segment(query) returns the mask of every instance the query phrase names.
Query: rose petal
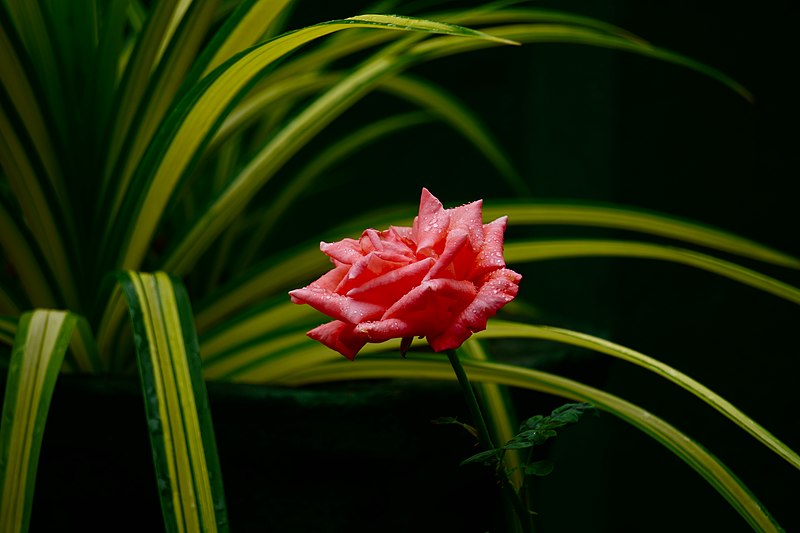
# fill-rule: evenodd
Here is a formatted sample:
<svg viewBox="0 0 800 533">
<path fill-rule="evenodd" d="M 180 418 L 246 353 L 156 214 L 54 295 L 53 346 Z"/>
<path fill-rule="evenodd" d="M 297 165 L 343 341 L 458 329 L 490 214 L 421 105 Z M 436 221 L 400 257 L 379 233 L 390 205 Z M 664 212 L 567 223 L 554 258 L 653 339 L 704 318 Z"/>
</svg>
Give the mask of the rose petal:
<svg viewBox="0 0 800 533">
<path fill-rule="evenodd" d="M 390 254 L 404 257 L 410 260 L 416 259 L 416 246 L 412 247 L 413 243 L 408 239 L 404 239 L 395 231 L 397 227 L 392 227 L 388 230 L 383 231 L 380 235 L 383 248 L 382 253 L 383 255 Z"/>
<path fill-rule="evenodd" d="M 394 235 L 393 240 L 395 239 L 399 242 L 401 242 L 408 245 L 412 240 L 413 231 L 411 227 L 399 226 L 390 226 L 389 232 L 390 232 Z"/>
<path fill-rule="evenodd" d="M 345 294 L 349 297 L 389 307 L 420 283 L 431 268 L 436 263 L 432 257 L 424 260 L 409 264 L 387 272 L 350 290 Z"/>
<path fill-rule="evenodd" d="M 392 318 L 388 319 L 362 323 L 356 326 L 358 332 L 366 336 L 369 342 L 381 342 L 395 338 L 399 338 L 419 336 L 419 328 L 417 324 L 397 318 Z"/>
<path fill-rule="evenodd" d="M 443 207 L 440 201 L 430 193 L 427 189 L 423 188 L 420 202 L 419 213 L 415 219 L 412 228 L 412 237 L 417 245 L 416 253 L 425 256 L 429 256 L 435 253 L 438 244 L 442 241 L 446 234 L 449 224 L 449 214 Z"/>
<path fill-rule="evenodd" d="M 424 281 L 400 299 L 383 314 L 382 319 L 404 316 L 419 311 L 424 311 L 430 320 L 436 320 L 442 312 L 447 312 L 450 307 L 456 307 L 455 302 L 465 302 L 459 311 L 465 307 L 475 296 L 476 292 L 474 285 L 467 281 L 462 281 L 444 278 L 440 278 L 432 280 Z M 431 308 L 432 305 L 436 305 L 438 309 Z M 446 306 L 442 309 L 442 303 Z"/>
<path fill-rule="evenodd" d="M 402 257 L 396 261 L 383 259 L 380 252 L 370 252 L 360 260 L 353 264 L 348 273 L 341 281 L 335 291 L 340 294 L 345 294 L 354 288 L 360 286 L 381 275 L 400 268 L 409 262 L 408 258 Z"/>
<path fill-rule="evenodd" d="M 340 265 L 329 271 L 310 284 L 309 287 L 332 291 L 338 286 L 341 281 L 347 274 L 350 268 L 348 265 Z"/>
<path fill-rule="evenodd" d="M 364 254 L 357 240 L 346 238 L 333 243 L 320 242 L 320 247 L 321 251 L 333 259 L 344 264 L 352 264 L 360 259 Z"/>
<path fill-rule="evenodd" d="M 443 275 L 449 268 L 450 275 L 445 277 L 454 277 L 454 273 L 452 268 L 452 264 L 457 254 L 468 244 L 469 234 L 463 230 L 455 230 L 448 233 L 444 249 L 433 267 L 425 278 L 426 280 Z"/>
<path fill-rule="evenodd" d="M 364 231 L 359 241 L 359 244 L 363 252 L 367 253 L 378 250 L 382 250 L 383 248 L 379 233 L 375 230 L 370 228 Z"/>
<path fill-rule="evenodd" d="M 484 238 L 482 216 L 482 200 L 480 200 L 448 210 L 450 216 L 449 231 L 464 231 L 468 233 L 470 244 L 473 250 L 477 252 L 482 247 Z"/>
<path fill-rule="evenodd" d="M 504 235 L 507 224 L 507 217 L 504 216 L 483 226 L 484 238 L 484 242 L 483 247 L 478 254 L 475 260 L 472 268 L 467 276 L 468 279 L 474 279 L 492 270 L 504 268 L 506 265 L 503 255 L 503 247 Z"/>
<path fill-rule="evenodd" d="M 322 343 L 332 349 L 340 353 L 352 361 L 358 352 L 368 341 L 366 335 L 357 331 L 354 325 L 337 320 L 319 326 L 307 332 L 307 336 Z"/>
<path fill-rule="evenodd" d="M 516 296 L 521 275 L 509 269 L 501 269 L 489 274 L 487 281 L 479 290 L 473 301 L 466 307 L 446 330 L 439 335 L 428 336 L 428 340 L 434 350 L 438 352 L 459 347 L 472 333 L 486 329 L 487 319 L 495 315 L 497 311 L 509 302 Z"/>
<path fill-rule="evenodd" d="M 294 303 L 304 303 L 333 318 L 353 324 L 378 318 L 382 315 L 385 308 L 378 305 L 349 298 L 343 295 L 316 287 L 309 286 L 304 288 L 294 290 L 289 293 Z"/>
</svg>

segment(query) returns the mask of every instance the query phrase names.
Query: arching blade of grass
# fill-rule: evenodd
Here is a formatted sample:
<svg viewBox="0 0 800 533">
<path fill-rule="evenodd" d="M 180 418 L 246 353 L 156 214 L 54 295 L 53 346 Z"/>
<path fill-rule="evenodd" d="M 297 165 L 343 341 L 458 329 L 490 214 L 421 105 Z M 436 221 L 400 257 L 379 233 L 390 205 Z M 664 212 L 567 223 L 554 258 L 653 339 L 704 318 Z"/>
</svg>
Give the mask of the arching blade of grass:
<svg viewBox="0 0 800 533">
<path fill-rule="evenodd" d="M 600 240 L 553 240 L 549 241 L 512 242 L 506 243 L 505 254 L 508 263 L 586 257 L 621 257 L 651 259 L 675 262 L 708 271 L 720 275 L 793 302 L 800 304 L 800 289 L 792 286 L 760 273 L 726 261 L 694 251 L 657 244 L 628 241 Z"/>
<path fill-rule="evenodd" d="M 29 241 L 12 218 L 0 200 L 0 245 L 6 254 L 9 261 L 14 267 L 18 273 L 20 282 L 30 303 L 37 307 L 55 307 L 56 301 L 49 283 L 29 246 Z"/>
<path fill-rule="evenodd" d="M 530 187 L 516 169 L 508 156 L 477 117 L 453 95 L 432 83 L 417 77 L 407 75 L 389 77 L 382 81 L 379 87 L 384 90 L 417 104 L 433 113 L 444 122 L 451 126 L 473 144 L 501 174 L 517 195 L 521 196 L 530 195 Z"/>
<path fill-rule="evenodd" d="M 0 530 L 10 533 L 27 531 L 30 518 L 38 460 L 47 415 L 56 381 L 77 322 L 77 315 L 62 311 L 38 310 L 22 314 L 17 325 L 7 379 L 0 426 Z"/>
<path fill-rule="evenodd" d="M 121 211 L 103 238 L 103 248 L 113 254 L 105 260 L 109 266 L 120 265 L 124 268 L 135 268 L 140 265 L 161 216 L 175 189 L 186 173 L 199 158 L 204 146 L 236 103 L 267 66 L 291 51 L 317 38 L 345 29 L 358 27 L 399 30 L 413 30 L 494 39 L 481 33 L 451 25 L 400 17 L 363 15 L 340 21 L 333 21 L 304 28 L 269 41 L 233 58 L 204 79 L 197 87 L 185 95 L 154 140 L 153 147 L 145 156 Z M 230 216 L 229 209 L 225 207 L 214 216 Z"/>
<path fill-rule="evenodd" d="M 307 327 L 299 329 L 288 330 L 240 339 L 226 338 L 232 340 L 224 348 L 216 350 L 213 356 L 203 360 L 207 379 L 254 383 L 265 383 L 280 382 L 283 378 L 316 366 L 325 364 L 340 357 L 321 343 L 310 340 L 306 335 Z M 392 351 L 399 356 L 401 342 L 397 339 L 378 344 L 367 344 L 359 353 L 359 357 Z M 425 341 L 414 338 L 411 346 L 417 348 L 425 345 Z"/>
<path fill-rule="evenodd" d="M 227 18 L 222 28 L 215 32 L 214 37 L 196 63 L 195 68 L 202 71 L 202 77 L 234 55 L 254 44 L 269 30 L 272 25 L 291 4 L 293 0 L 246 0 L 238 3 L 233 13 Z"/>
<path fill-rule="evenodd" d="M 7 109 L 0 93 L 0 162 L 0 166 L 4 172 L 13 191 L 35 243 L 51 268 L 65 302 L 73 309 L 80 309 L 66 246 L 68 239 L 63 232 L 68 229 L 69 224 L 61 225 L 60 210 L 54 202 L 54 197 L 48 194 L 49 183 L 40 181 L 42 174 L 37 171 L 38 163 L 37 156 L 26 149 L 26 143 L 18 135 L 19 131 L 13 124 L 12 109 Z M 29 254 L 30 250 L 24 251 L 17 245 L 19 254 Z M 4 213 L 4 224 L 9 224 L 8 214 Z M 31 286 L 30 288 L 42 294 Z"/>
<path fill-rule="evenodd" d="M 218 0 L 208 0 L 203 2 L 192 2 L 183 13 L 173 13 L 173 19 L 179 22 L 178 27 L 172 31 L 173 35 L 162 37 L 162 45 L 165 49 L 157 58 L 157 66 L 150 76 L 147 88 L 122 146 L 122 157 L 115 167 L 113 193 L 109 212 L 112 219 L 119 209 L 127 192 L 132 175 L 145 152 L 151 144 L 157 130 L 184 82 L 185 74 L 192 67 L 197 51 L 204 42 L 206 32 L 213 19 Z"/>
<path fill-rule="evenodd" d="M 547 340 L 580 347 L 609 355 L 640 366 L 680 386 L 717 410 L 796 468 L 800 470 L 800 456 L 768 431 L 726 400 L 697 381 L 675 369 L 651 357 L 609 341 L 579 332 L 559 328 L 515 323 L 495 320 L 491 321 L 487 330 L 477 334 L 477 338 L 527 338 Z"/>
<path fill-rule="evenodd" d="M 16 317 L 6 316 L 0 316 L 0 342 L 12 346 L 17 329 L 18 320 Z"/>
<path fill-rule="evenodd" d="M 406 100 L 419 107 L 426 110 L 434 117 L 449 125 L 458 133 L 467 139 L 489 161 L 520 197 L 527 195 L 531 190 L 505 153 L 479 119 L 450 93 L 428 81 L 407 74 L 384 77 L 378 81 L 374 89 Z M 321 90 L 329 88 L 344 77 L 344 73 L 326 72 L 315 74 L 302 74 L 279 80 L 265 85 L 263 89 L 254 91 L 229 117 L 220 129 L 211 146 L 219 142 L 232 132 L 251 122 L 278 101 L 289 99 L 297 100 Z"/>
<path fill-rule="evenodd" d="M 418 111 L 391 116 L 369 124 L 338 140 L 317 155 L 286 184 L 259 216 L 259 224 L 251 233 L 237 260 L 240 265 L 249 265 L 280 218 L 320 175 L 357 151 L 365 149 L 368 145 L 400 130 L 431 122 L 433 117 L 424 112 Z"/>
<path fill-rule="evenodd" d="M 102 371 L 102 366 L 97 348 L 95 339 L 93 335 L 88 321 L 83 316 L 76 316 L 75 332 L 72 336 L 67 360 L 75 370 L 86 373 L 98 373 Z"/>
<path fill-rule="evenodd" d="M 443 20 L 457 24 L 472 26 L 483 26 L 495 24 L 510 23 L 520 24 L 525 23 L 556 24 L 582 27 L 626 39 L 635 43 L 647 44 L 644 39 L 618 26 L 593 18 L 548 8 L 506 6 L 501 9 L 469 12 L 442 13 L 441 16 L 433 15 L 426 17 L 436 20 Z"/>
<path fill-rule="evenodd" d="M 231 350 L 237 346 L 268 334 L 274 334 L 290 328 L 301 328 L 306 324 L 312 324 L 319 319 L 319 313 L 291 303 L 281 294 L 264 305 L 249 310 L 222 324 L 206 332 L 200 337 L 201 347 L 201 352 L 204 362 L 214 358 L 222 353 Z"/>
<path fill-rule="evenodd" d="M 284 257 L 279 254 L 270 262 L 264 264 L 250 276 L 246 276 L 245 282 L 228 284 L 219 291 L 218 296 L 204 305 L 197 318 L 197 328 L 202 331 L 216 323 L 222 318 L 253 303 L 276 293 L 276 287 L 288 287 L 296 280 L 310 280 L 317 274 L 325 271 L 330 265 L 328 258 L 320 253 L 318 245 L 314 248 L 306 248 L 300 252 L 293 250 Z M 270 279 L 269 286 L 260 286 L 258 280 Z"/>
<path fill-rule="evenodd" d="M 646 42 L 603 32 L 591 28 L 562 24 L 509 24 L 501 26 L 482 28 L 485 32 L 495 36 L 521 43 L 565 43 L 580 44 L 629 52 L 660 60 L 693 70 L 719 82 L 749 101 L 753 101 L 753 95 L 740 83 L 718 70 L 693 59 L 665 49 L 653 46 Z M 455 45 L 435 40 L 420 43 L 410 52 L 425 61 L 496 45 L 490 41 L 480 42 L 470 42 L 464 39 L 459 39 Z"/>
<path fill-rule="evenodd" d="M 10 294 L 6 290 L 1 284 L 0 287 L 0 315 L 5 315 L 18 316 L 20 313 L 20 306 Z"/>
<path fill-rule="evenodd" d="M 128 303 L 135 342 L 159 490 L 166 529 L 170 531 L 228 531 L 228 524 L 221 475 L 205 385 L 202 374 L 190 303 L 181 283 L 163 273 L 147 274 L 128 271 L 117 276 Z"/>
<path fill-rule="evenodd" d="M 151 73 L 157 65 L 157 55 L 160 50 L 170 23 L 178 6 L 177 2 L 156 2 L 146 17 L 143 28 L 137 38 L 129 59 L 125 63 L 125 70 L 115 95 L 114 118 L 109 127 L 105 164 L 99 197 L 102 201 L 97 207 L 101 210 L 107 208 L 103 201 L 109 201 L 109 197 L 113 192 L 108 190 L 118 180 L 113 171 L 119 160 L 121 150 L 126 136 L 131 130 L 131 126 L 147 89 Z M 139 11 L 133 8 L 134 13 Z"/>
<path fill-rule="evenodd" d="M 193 225 L 177 246 L 169 254 L 162 267 L 171 272 L 184 273 L 212 241 L 243 209 L 256 191 L 273 176 L 275 171 L 293 155 L 309 140 L 324 127 L 367 92 L 379 78 L 401 67 L 393 54 L 382 54 L 371 59 L 359 69 L 321 96 L 283 128 L 232 181 L 226 189 Z"/>
<path fill-rule="evenodd" d="M 60 205 L 69 213 L 69 204 L 61 168 L 56 155 L 50 130 L 28 76 L 16 52 L 22 43 L 16 43 L 11 33 L 11 26 L 4 8 L 0 6 L 0 76 L 0 82 L 7 93 L 11 106 L 17 111 L 22 127 L 26 132 L 43 167 L 48 180 L 58 199 Z"/>
<path fill-rule="evenodd" d="M 756 530 L 773 532 L 782 531 L 779 525 L 751 492 L 721 461 L 700 445 L 668 423 L 643 409 L 618 397 L 572 380 L 544 372 L 496 363 L 463 359 L 463 365 L 472 381 L 493 383 L 533 390 L 588 403 L 622 419 L 656 440 L 697 472 L 733 506 L 736 511 Z M 393 378 L 454 380 L 452 368 L 440 355 L 415 356 L 411 353 L 408 360 L 389 359 L 381 360 L 362 359 L 355 363 L 338 361 L 312 367 L 280 380 L 281 384 L 295 386 L 359 379 L 376 379 Z"/>
<path fill-rule="evenodd" d="M 501 202 L 496 201 L 484 207 L 484 216 L 490 220 L 507 214 L 510 225 L 572 225 L 610 228 L 643 233 L 674 239 L 786 267 L 800 268 L 800 259 L 745 238 L 698 222 L 625 206 L 584 203 L 525 201 Z"/>
<path fill-rule="evenodd" d="M 317 133 L 372 88 L 378 80 L 401 69 L 405 63 L 398 55 L 404 47 L 382 51 L 369 59 L 355 71 L 310 104 L 274 136 L 230 183 L 224 192 L 210 205 L 199 219 L 195 221 L 176 247 L 172 249 L 162 265 L 162 269 L 180 274 L 186 271 L 206 248 L 232 221 L 239 214 L 255 192 L 267 182 L 281 166 Z M 393 29 L 412 29 L 437 31 L 438 23 L 401 18 L 392 23 L 393 17 L 377 16 L 371 18 L 357 17 L 348 20 L 362 21 L 367 20 L 393 24 Z M 454 34 L 445 27 L 441 33 Z M 474 37 L 483 37 L 480 33 Z M 464 30 L 468 36 L 472 34 Z"/>
<path fill-rule="evenodd" d="M 57 57 L 51 32 L 41 3 L 25 0 L 6 0 L 0 8 L 3 25 L 13 25 L 25 50 L 25 55 L 30 61 L 30 70 L 38 81 L 37 86 L 46 102 L 46 108 L 51 114 L 47 125 L 59 140 L 63 142 L 69 137 L 65 131 L 67 124 L 63 95 L 64 89 Z"/>
</svg>

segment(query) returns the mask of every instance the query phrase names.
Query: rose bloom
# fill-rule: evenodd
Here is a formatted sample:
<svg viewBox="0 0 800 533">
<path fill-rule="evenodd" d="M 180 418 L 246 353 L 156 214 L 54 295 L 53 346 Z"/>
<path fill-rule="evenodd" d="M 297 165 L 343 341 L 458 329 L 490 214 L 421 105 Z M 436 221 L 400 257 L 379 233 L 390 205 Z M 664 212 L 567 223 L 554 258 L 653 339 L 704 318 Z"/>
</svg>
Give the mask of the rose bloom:
<svg viewBox="0 0 800 533">
<path fill-rule="evenodd" d="M 366 229 L 358 240 L 347 238 L 334 243 L 320 243 L 321 251 L 330 257 L 334 268 L 306 287 L 289 292 L 293 303 L 309 305 L 334 319 L 308 332 L 308 336 L 352 359 L 367 342 L 381 342 L 394 338 L 404 339 L 403 347 L 415 336 L 425 337 L 436 352 L 457 348 L 474 332 L 484 330 L 488 319 L 516 296 L 521 275 L 504 267 L 503 242 L 507 216 L 483 225 L 481 200 L 447 210 L 427 189 L 423 189 L 418 214 L 411 227 L 392 227 L 384 231 Z"/>
</svg>

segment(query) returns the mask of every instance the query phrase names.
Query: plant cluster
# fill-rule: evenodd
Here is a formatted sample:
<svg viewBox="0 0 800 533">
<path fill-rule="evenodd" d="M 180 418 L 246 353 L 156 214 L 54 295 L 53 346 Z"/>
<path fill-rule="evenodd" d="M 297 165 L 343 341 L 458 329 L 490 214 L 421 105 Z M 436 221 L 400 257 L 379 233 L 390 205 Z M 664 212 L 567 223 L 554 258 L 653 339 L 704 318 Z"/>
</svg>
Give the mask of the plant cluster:
<svg viewBox="0 0 800 533">
<path fill-rule="evenodd" d="M 322 275 L 330 265 L 318 244 L 358 237 L 364 228 L 410 227 L 414 212 L 413 197 L 370 203 L 370 210 L 344 202 L 327 177 L 336 165 L 390 135 L 439 122 L 447 124 L 491 164 L 514 198 L 486 203 L 482 215 L 493 221 L 507 216 L 509 227 L 572 226 L 621 229 L 661 241 L 622 239 L 518 239 L 505 242 L 505 260 L 511 267 L 544 260 L 603 256 L 658 259 L 702 269 L 799 304 L 800 289 L 718 256 L 728 254 L 785 268 L 800 268 L 799 259 L 729 233 L 664 215 L 599 204 L 542 202 L 529 196 L 529 177 L 522 177 L 478 117 L 445 89 L 411 74 L 416 65 L 478 50 L 541 43 L 573 43 L 634 53 L 699 71 L 749 99 L 748 91 L 718 70 L 654 45 L 618 27 L 578 15 L 501 1 L 441 11 L 412 11 L 395 4 L 375 6 L 371 13 L 292 28 L 291 0 L 92 1 L 3 0 L 0 4 L 0 305 L 0 335 L 7 371 L 0 437 L 0 531 L 28 530 L 39 453 L 52 392 L 59 375 L 139 376 L 147 414 L 147 423 L 166 530 L 173 531 L 228 530 L 229 522 L 205 383 L 215 381 L 296 387 L 353 380 L 402 378 L 452 380 L 458 366 L 473 381 L 492 441 L 479 456 L 492 462 L 498 451 L 533 447 L 575 417 L 577 406 L 526 421 L 515 436 L 509 388 L 532 390 L 592 405 L 633 425 L 668 448 L 709 482 L 753 528 L 772 532 L 780 527 L 740 479 L 707 450 L 667 422 L 617 396 L 557 374 L 507 362 L 487 348 L 545 340 L 592 350 L 642 367 L 697 396 L 797 469 L 800 459 L 793 450 L 708 387 L 652 357 L 587 333 L 545 325 L 529 311 L 536 294 L 521 286 L 516 301 L 498 303 L 486 316 L 499 315 L 445 347 L 449 356 L 431 352 L 413 327 L 362 346 L 358 361 L 350 364 L 304 334 L 321 322 L 317 310 L 293 304 L 285 293 Z M 362 99 L 380 93 L 405 102 L 349 123 L 341 121 Z M 330 216 L 323 228 L 303 228 L 305 200 L 311 195 L 329 196 Z M 544 463 L 521 462 L 516 467 L 533 474 L 545 473 Z M 322 133 L 336 125 L 344 131 L 327 137 Z M 448 191 L 437 191 L 446 203 L 452 201 Z M 508 452 L 501 461 L 513 469 Z"/>
</svg>

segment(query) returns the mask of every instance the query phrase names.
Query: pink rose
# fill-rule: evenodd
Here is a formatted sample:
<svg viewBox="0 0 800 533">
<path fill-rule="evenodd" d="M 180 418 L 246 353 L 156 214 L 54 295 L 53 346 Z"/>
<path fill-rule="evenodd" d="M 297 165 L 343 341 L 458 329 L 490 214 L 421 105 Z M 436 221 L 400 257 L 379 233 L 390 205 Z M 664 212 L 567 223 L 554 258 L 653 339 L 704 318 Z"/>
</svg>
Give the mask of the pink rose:
<svg viewBox="0 0 800 533">
<path fill-rule="evenodd" d="M 394 338 L 410 339 L 414 336 L 425 337 L 436 352 L 458 348 L 473 332 L 484 330 L 488 319 L 516 296 L 521 275 L 504 267 L 503 242 L 507 216 L 487 224 L 482 223 L 482 200 L 447 210 L 427 189 L 423 189 L 418 216 L 414 220 L 412 227 L 391 227 L 386 231 L 365 230 L 359 240 L 347 238 L 334 243 L 321 243 L 320 248 L 333 262 L 334 268 L 306 287 L 289 292 L 293 303 L 309 305 L 334 319 L 308 332 L 308 336 L 352 359 L 367 342 L 381 342 Z"/>
</svg>

